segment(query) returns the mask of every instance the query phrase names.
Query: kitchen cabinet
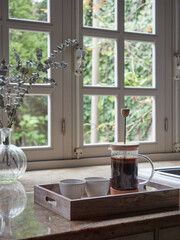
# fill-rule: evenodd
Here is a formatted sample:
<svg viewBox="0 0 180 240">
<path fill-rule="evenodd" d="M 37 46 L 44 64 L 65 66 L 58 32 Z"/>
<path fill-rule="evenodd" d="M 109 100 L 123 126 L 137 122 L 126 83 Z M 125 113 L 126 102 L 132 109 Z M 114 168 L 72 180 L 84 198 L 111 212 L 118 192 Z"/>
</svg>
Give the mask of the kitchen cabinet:
<svg viewBox="0 0 180 240">
<path fill-rule="evenodd" d="M 135 234 L 132 235 L 120 237 L 111 239 L 109 240 L 154 240 L 154 232 L 148 232 L 144 233 L 137 234 L 133 235 Z"/>
<path fill-rule="evenodd" d="M 159 229 L 156 229 L 157 232 L 156 236 L 158 237 L 155 237 L 155 228 L 154 231 L 147 232 L 143 233 L 136 234 L 120 237 L 109 239 L 110 240 L 169 240 L 171 239 L 176 240 L 180 240 L 180 224 L 179 226 L 163 228 Z"/>
<path fill-rule="evenodd" d="M 161 229 L 159 229 L 159 240 L 168 240 L 172 239 L 175 240 L 179 240 L 180 238 L 180 226 L 175 226 L 177 227 L 172 227 Z"/>
</svg>

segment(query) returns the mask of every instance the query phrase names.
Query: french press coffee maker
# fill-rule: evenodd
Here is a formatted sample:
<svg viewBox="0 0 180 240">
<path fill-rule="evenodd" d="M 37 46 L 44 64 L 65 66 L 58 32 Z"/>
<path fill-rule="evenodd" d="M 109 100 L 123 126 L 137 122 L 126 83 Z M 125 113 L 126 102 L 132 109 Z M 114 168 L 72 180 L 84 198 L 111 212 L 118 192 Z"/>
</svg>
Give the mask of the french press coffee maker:
<svg viewBox="0 0 180 240">
<path fill-rule="evenodd" d="M 146 184 L 152 179 L 154 172 L 154 167 L 152 162 L 150 158 L 144 155 L 138 153 L 139 148 L 139 144 L 138 142 L 134 142 L 126 143 L 126 118 L 129 114 L 129 109 L 122 109 L 122 114 L 125 119 L 125 121 L 124 142 L 120 142 L 114 143 L 110 145 L 111 155 L 111 185 L 112 189 L 125 191 L 128 190 L 134 190 L 138 189 L 138 185 L 142 184 Z M 138 158 L 140 157 L 145 159 L 150 163 L 151 167 L 151 173 L 148 179 L 145 181 L 139 183 L 138 178 Z"/>
</svg>

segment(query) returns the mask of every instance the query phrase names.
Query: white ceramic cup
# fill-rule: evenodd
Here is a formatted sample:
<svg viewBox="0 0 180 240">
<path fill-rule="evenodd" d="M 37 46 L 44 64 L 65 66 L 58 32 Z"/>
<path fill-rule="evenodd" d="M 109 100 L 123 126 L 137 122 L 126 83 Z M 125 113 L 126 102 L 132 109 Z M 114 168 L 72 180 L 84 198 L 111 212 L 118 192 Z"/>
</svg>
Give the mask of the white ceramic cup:
<svg viewBox="0 0 180 240">
<path fill-rule="evenodd" d="M 85 192 L 85 186 L 86 182 L 85 180 L 75 179 L 63 179 L 65 180 L 61 180 L 59 184 L 60 188 L 60 191 L 62 195 L 71 199 L 77 199 L 83 197 L 83 196 Z"/>
<path fill-rule="evenodd" d="M 103 196 L 108 194 L 110 184 L 110 180 L 109 178 L 99 177 L 87 177 L 89 178 L 85 178 L 86 184 L 86 185 L 85 189 L 88 197 L 90 197 Z"/>
</svg>

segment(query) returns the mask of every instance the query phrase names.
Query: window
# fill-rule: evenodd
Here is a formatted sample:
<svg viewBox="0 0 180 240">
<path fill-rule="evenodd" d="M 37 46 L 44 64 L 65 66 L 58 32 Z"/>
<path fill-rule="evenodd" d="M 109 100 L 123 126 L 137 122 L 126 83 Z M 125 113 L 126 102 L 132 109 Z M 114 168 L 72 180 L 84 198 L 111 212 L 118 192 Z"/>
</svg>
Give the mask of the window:
<svg viewBox="0 0 180 240">
<path fill-rule="evenodd" d="M 83 75 L 77 77 L 74 73 L 74 58 L 72 49 L 66 49 L 62 55 L 58 55 L 57 60 L 67 61 L 69 66 L 65 69 L 53 70 L 47 73 L 56 79 L 57 86 L 53 87 L 40 81 L 38 85 L 34 86 L 25 99 L 24 104 L 19 110 L 14 128 L 13 141 L 24 149 L 29 161 L 44 160 L 58 160 L 75 158 L 76 154 L 85 158 L 110 156 L 108 149 L 110 143 L 117 141 L 123 141 L 124 120 L 121 116 L 121 108 L 125 107 L 130 108 L 131 113 L 127 120 L 127 141 L 137 140 L 141 142 L 140 152 L 151 153 L 173 152 L 173 116 L 172 111 L 173 101 L 172 92 L 173 88 L 172 79 L 172 30 L 171 32 L 173 2 L 169 0 L 78 0 L 74 1 L 66 0 L 10 0 L 6 1 L 0 0 L 0 50 L 0 55 L 13 64 L 13 48 L 15 48 L 24 61 L 30 58 L 34 58 L 35 50 L 39 47 L 43 49 L 43 55 L 45 59 L 58 44 L 69 38 L 77 38 L 80 44 L 86 51 Z M 164 127 L 168 120 L 168 129 Z"/>
<path fill-rule="evenodd" d="M 0 51 L 0 55 L 4 57 L 11 64 L 15 64 L 13 49 L 16 49 L 22 61 L 24 62 L 31 59 L 36 59 L 36 52 L 37 48 L 41 48 L 43 52 L 43 59 L 47 58 L 52 50 L 56 48 L 57 44 L 62 42 L 62 19 L 61 15 L 62 11 L 62 1 L 38 0 L 25 1 L 19 0 L 11 0 L 7 1 L 1 1 L 1 33 L 2 39 Z M 24 99 L 23 105 L 19 108 L 14 126 L 14 132 L 12 138 L 13 143 L 23 148 L 26 153 L 28 160 L 39 160 L 63 158 L 63 137 L 60 128 L 60 123 L 62 120 L 62 70 L 58 70 L 47 73 L 54 77 L 58 83 L 57 88 L 53 88 L 52 86 L 41 81 L 31 89 L 29 93 Z M 58 33 L 56 23 L 58 21 L 58 26 L 61 30 Z M 60 14 L 55 14 L 56 10 L 57 6 Z M 4 122 L 6 122 L 6 114 L 3 117 Z M 58 101 L 58 106 L 54 103 Z M 56 15 L 55 19 L 52 13 Z"/>
<path fill-rule="evenodd" d="M 79 2 L 79 37 L 87 53 L 85 57 L 83 77 L 80 80 L 79 100 L 80 104 L 80 113 L 79 122 L 80 140 L 79 147 L 83 149 L 83 155 L 88 156 L 104 156 L 108 155 L 108 146 L 111 142 L 118 141 L 123 141 L 123 128 L 124 120 L 120 114 L 121 108 L 125 107 L 130 108 L 131 113 L 127 119 L 127 141 L 141 141 L 141 152 L 167 152 L 166 140 L 169 136 L 169 132 L 164 130 L 164 122 L 167 117 L 171 124 L 171 117 L 167 116 L 166 105 L 166 83 L 167 79 L 166 70 L 165 51 L 167 42 L 165 41 L 166 33 L 165 11 L 164 2 L 152 0 L 139 1 L 135 0 L 114 1 L 104 0 L 83 0 Z"/>
</svg>

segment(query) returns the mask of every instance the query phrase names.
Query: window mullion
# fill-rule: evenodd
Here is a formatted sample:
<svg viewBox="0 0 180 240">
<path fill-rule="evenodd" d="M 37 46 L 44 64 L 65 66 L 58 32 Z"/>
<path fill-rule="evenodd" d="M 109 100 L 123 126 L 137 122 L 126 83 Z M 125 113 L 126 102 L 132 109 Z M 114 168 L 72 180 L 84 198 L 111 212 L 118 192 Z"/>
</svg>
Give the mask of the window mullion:
<svg viewBox="0 0 180 240">
<path fill-rule="evenodd" d="M 83 93 L 82 89 L 80 89 L 79 96 L 79 102 L 80 100 L 79 109 L 79 117 L 80 117 L 79 121 L 80 127 L 79 132 L 80 130 L 80 134 L 79 138 L 80 137 L 79 141 L 80 145 L 78 146 L 83 147 L 83 141 L 84 143 L 83 134 L 83 116 L 84 108 L 83 103 L 84 91 Z"/>
<path fill-rule="evenodd" d="M 165 151 L 165 144 L 166 134 L 164 128 L 164 121 L 166 116 L 165 115 L 165 110 L 166 106 L 165 101 L 166 101 L 165 90 L 166 76 L 165 71 L 165 49 L 166 43 L 164 40 L 166 39 L 165 32 L 166 23 L 165 22 L 165 5 L 162 3 L 165 1 L 159 0 L 161 1 L 156 1 L 156 31 L 158 38 L 158 40 L 155 45 L 156 49 L 156 54 L 155 58 L 156 64 L 156 71 L 155 69 L 156 75 L 155 74 L 156 80 L 156 87 L 158 91 L 158 93 L 156 97 L 156 137 L 158 145 L 158 147 L 157 151 L 160 152 Z"/>
<path fill-rule="evenodd" d="M 57 85 L 53 90 L 51 97 L 51 130 L 52 144 L 56 158 L 57 159 L 63 159 L 64 157 L 64 139 L 61 129 L 62 125 L 62 120 L 64 119 L 63 112 L 63 70 L 61 67 L 60 69 L 52 70 L 51 74 L 52 78 L 56 79 Z M 53 27 L 50 36 L 50 45 L 51 53 L 53 49 L 56 49 L 57 45 L 61 44 L 65 39 L 63 39 L 63 1 L 55 0 L 51 1 L 51 23 Z M 57 55 L 56 60 L 56 61 L 60 62 L 65 59 L 63 59 L 63 52 Z M 60 31 L 57 30 L 60 29 Z"/>
<path fill-rule="evenodd" d="M 123 119 L 121 115 L 121 110 L 124 106 L 124 1 L 118 1 L 118 8 L 117 17 L 119 21 L 118 22 L 118 29 L 120 33 L 117 40 L 117 72 L 118 76 L 117 80 L 118 82 L 119 92 L 117 96 L 116 115 L 116 124 L 117 140 L 115 141 L 122 142 L 123 142 L 124 137 L 123 135 L 124 123 Z"/>
<path fill-rule="evenodd" d="M 76 26 L 79 32 L 80 29 L 81 33 L 83 29 L 83 0 L 79 0 L 75 2 L 77 2 L 76 8 L 77 6 L 76 17 L 76 24 L 77 24 Z M 77 32 L 78 35 L 80 33 L 78 32 Z"/>
<path fill-rule="evenodd" d="M 0 45 L 1 43 L 0 51 L 1 55 L 0 56 L 4 58 L 8 64 L 9 60 L 9 56 L 8 39 L 8 28 L 6 22 L 6 21 L 8 18 L 8 1 L 1 1 L 1 15 L 2 19 L 1 32 L 0 37 L 1 35 Z M 5 126 L 6 121 L 7 123 L 7 118 L 5 113 L 3 112 L 5 111 L 1 111 L 1 115 L 3 124 Z"/>
<path fill-rule="evenodd" d="M 2 41 L 2 37 L 0 37 L 0 56 L 3 56 L 3 48 Z M 0 23 L 0 36 L 2 36 L 2 29 L 3 27 Z"/>
<path fill-rule="evenodd" d="M 2 19 L 2 1 L 4 0 L 0 0 L 0 22 Z"/>
<path fill-rule="evenodd" d="M 101 87 L 103 88 L 89 87 L 90 88 L 86 87 L 85 87 L 83 88 L 82 89 L 83 93 L 87 95 L 89 94 L 92 95 L 109 95 L 107 94 L 115 95 L 119 94 L 119 88 L 105 88 Z"/>
<path fill-rule="evenodd" d="M 172 42 L 173 30 L 176 30 L 172 28 L 173 10 L 174 5 L 173 7 L 174 1 L 172 5 L 171 1 L 167 1 L 167 6 L 165 14 L 165 19 L 166 29 L 165 36 L 166 40 L 165 55 L 166 56 L 165 67 L 166 84 L 165 91 L 165 116 L 168 120 L 168 129 L 166 132 L 166 143 L 165 141 L 166 152 L 171 152 L 173 148 L 173 144 L 175 143 L 175 139 L 173 137 L 173 127 L 175 124 L 173 125 L 173 117 L 172 108 L 175 113 L 175 104 L 173 104 L 173 96 L 176 94 L 173 94 L 173 86 L 175 86 L 175 82 L 171 81 L 173 69 L 172 64 L 169 64 L 169 59 L 172 59 L 172 52 L 173 46 Z M 169 98 L 171 99 L 169 102 Z"/>
<path fill-rule="evenodd" d="M 73 149 L 80 148 L 84 147 L 83 146 L 83 75 L 79 75 L 81 76 L 76 76 L 75 81 L 76 88 L 75 89 L 75 106 L 75 110 L 74 115 L 73 115 L 76 122 L 74 126 L 75 126 L 73 133 L 74 133 L 75 137 L 73 147 Z M 76 27 L 77 29 L 76 34 L 76 38 L 78 39 L 80 46 L 83 46 L 83 36 L 82 32 L 83 22 L 83 0 L 78 0 L 76 6 L 78 10 L 77 9 L 76 16 Z"/>
<path fill-rule="evenodd" d="M 154 89 L 156 88 L 152 89 L 154 88 L 150 89 L 145 88 L 147 89 L 145 89 L 141 88 L 143 89 L 137 88 L 125 88 L 123 92 L 124 92 L 125 95 L 133 95 L 144 96 L 142 95 L 147 96 L 156 95 L 160 94 L 160 89 Z"/>
<path fill-rule="evenodd" d="M 156 42 L 158 38 L 158 36 L 153 34 L 140 33 L 132 32 L 124 32 L 124 39 L 129 40 L 141 41 L 148 42 Z"/>
<path fill-rule="evenodd" d="M 29 91 L 30 94 L 51 94 L 55 91 L 56 87 L 52 88 L 54 87 L 48 87 L 44 86 L 37 88 L 33 86 Z"/>
<path fill-rule="evenodd" d="M 118 38 L 117 55 L 117 68 L 118 76 L 117 80 L 118 82 L 119 92 L 117 96 L 116 116 L 116 120 L 117 124 L 116 129 L 118 138 L 117 140 L 118 142 L 122 142 L 123 140 L 123 135 L 124 123 L 123 119 L 121 115 L 121 110 L 124 106 L 124 43 L 123 34 L 120 34 L 120 37 Z"/>
<path fill-rule="evenodd" d="M 85 27 L 81 29 L 81 34 L 87 36 L 101 37 L 108 38 L 117 38 L 119 36 L 120 32 L 115 30 L 98 29 L 92 28 L 85 28 Z"/>
<path fill-rule="evenodd" d="M 2 55 L 6 60 L 6 62 L 9 62 L 9 29 L 5 23 L 3 21 L 2 29 L 1 27 L 2 31 L 2 44 L 3 46 L 2 51 Z"/>
<path fill-rule="evenodd" d="M 8 0 L 6 1 L 1 0 L 1 12 L 3 21 L 6 21 L 8 18 Z"/>
<path fill-rule="evenodd" d="M 73 82 L 75 78 L 74 75 L 72 60 L 73 52 L 73 48 L 70 48 L 64 51 L 63 60 L 67 62 L 68 63 L 68 67 L 69 69 L 64 69 L 63 72 L 63 83 L 62 87 L 63 91 L 63 116 L 66 122 L 66 133 L 64 136 L 64 154 L 65 158 L 71 158 L 74 156 L 73 149 L 73 138 L 74 140 L 73 131 L 73 127 L 72 129 L 74 118 L 72 109 L 73 101 L 73 91 L 76 89 L 73 89 Z M 72 17 L 72 13 L 73 9 L 72 6 L 72 1 L 68 1 L 64 0 L 63 3 L 63 9 L 67 9 L 67 13 L 65 10 L 63 13 L 63 24 L 64 22 L 63 29 L 63 39 L 73 38 L 72 34 L 72 30 L 75 26 L 73 24 L 74 20 Z M 72 69 L 72 71 L 68 70 Z"/>
<path fill-rule="evenodd" d="M 30 30 L 31 32 L 31 30 L 41 32 L 45 32 L 52 31 L 53 27 L 52 23 L 33 22 L 32 21 L 24 20 L 9 19 L 7 23 L 8 27 L 11 28 L 26 30 Z"/>
</svg>

